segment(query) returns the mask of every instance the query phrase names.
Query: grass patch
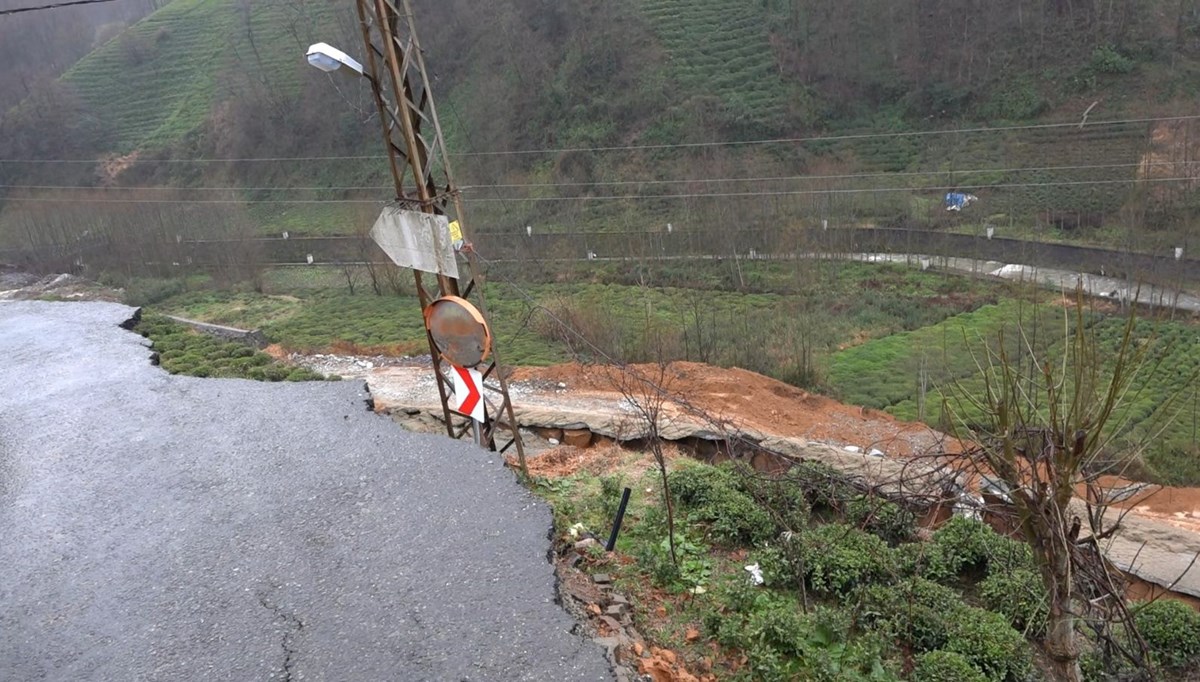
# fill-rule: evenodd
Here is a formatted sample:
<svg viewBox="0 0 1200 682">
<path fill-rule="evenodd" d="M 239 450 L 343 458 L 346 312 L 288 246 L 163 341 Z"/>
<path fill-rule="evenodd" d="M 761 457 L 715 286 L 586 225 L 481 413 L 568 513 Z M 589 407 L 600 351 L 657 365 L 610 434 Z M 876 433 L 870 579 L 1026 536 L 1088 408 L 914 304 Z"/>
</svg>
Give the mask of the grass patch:
<svg viewBox="0 0 1200 682">
<path fill-rule="evenodd" d="M 242 378 L 263 381 L 317 381 L 326 379 L 323 375 L 304 368 L 292 367 L 275 361 L 271 356 L 241 343 L 220 340 L 193 330 L 160 315 L 144 314 L 134 330 L 152 341 L 152 348 L 158 355 L 158 364 L 169 373 L 198 377 Z"/>
<path fill-rule="evenodd" d="M 742 274 L 753 286 L 747 291 L 726 291 L 728 269 L 716 264 L 670 265 L 646 271 L 615 267 L 564 272 L 567 282 L 508 284 L 517 274 L 498 271 L 487 292 L 501 359 L 516 365 L 546 365 L 578 356 L 601 359 L 595 348 L 622 361 L 644 361 L 665 357 L 747 368 L 804 386 L 819 386 L 825 357 L 841 348 L 904 330 L 917 329 L 995 299 L 1007 290 L 1006 285 L 926 272 L 895 265 L 808 262 L 794 263 L 749 263 Z M 271 341 L 296 351 L 313 352 L 339 345 L 395 354 L 423 354 L 426 344 L 419 308 L 413 296 L 377 296 L 367 293 L 348 294 L 336 268 L 280 268 L 264 276 L 269 293 L 194 291 L 168 298 L 158 306 L 164 312 L 207 322 L 262 330 Z M 588 344 L 563 328 L 558 319 L 585 334 Z"/>
<path fill-rule="evenodd" d="M 904 420 L 922 420 L 941 427 L 941 402 L 956 395 L 982 395 L 984 377 L 976 361 L 985 345 L 995 348 L 1002 331 L 1010 358 L 1026 354 L 1019 347 L 1027 343 L 1042 358 L 1061 357 L 1068 322 L 1058 306 L 1008 301 L 952 317 L 930 327 L 876 339 L 833 355 L 828 383 L 843 401 L 884 410 Z M 1140 320 L 1132 337 L 1150 348 L 1110 426 L 1117 452 L 1141 450 L 1152 479 L 1166 483 L 1193 484 L 1200 476 L 1195 460 L 1200 409 L 1195 389 L 1200 370 L 1200 326 L 1185 322 Z M 1092 314 L 1086 319 L 1106 357 L 1114 357 L 1125 321 L 1122 317 Z M 1020 336 L 1019 327 L 1024 329 L 1025 339 Z"/>
</svg>

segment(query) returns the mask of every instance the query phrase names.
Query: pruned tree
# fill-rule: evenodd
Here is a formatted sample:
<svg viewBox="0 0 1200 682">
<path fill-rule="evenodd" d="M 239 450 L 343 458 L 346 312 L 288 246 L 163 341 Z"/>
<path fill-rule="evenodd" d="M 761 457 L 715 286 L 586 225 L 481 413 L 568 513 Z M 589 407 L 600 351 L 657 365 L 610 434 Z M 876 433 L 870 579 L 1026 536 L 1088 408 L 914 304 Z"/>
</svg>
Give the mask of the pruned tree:
<svg viewBox="0 0 1200 682">
<path fill-rule="evenodd" d="M 953 390 L 945 405 L 952 435 L 968 445 L 955 466 L 1000 480 L 1007 490 L 1006 516 L 1015 533 L 1030 545 L 1048 596 L 1049 615 L 1044 642 L 1053 679 L 1069 682 L 1080 681 L 1081 627 L 1090 626 L 1108 655 L 1122 656 L 1145 667 L 1145 651 L 1125 604 L 1120 573 L 1104 559 L 1098 543 L 1116 533 L 1124 514 L 1108 514 L 1110 495 L 1102 487 L 1101 474 L 1122 474 L 1123 466 L 1137 458 L 1137 446 L 1113 458 L 1124 410 L 1140 376 L 1154 371 L 1152 343 L 1135 337 L 1135 315 L 1131 312 L 1116 342 L 1102 343 L 1090 322 L 1081 291 L 1077 291 L 1075 305 L 1064 314 L 1065 340 L 1060 357 L 1038 350 L 1018 324 L 1016 344 L 1007 343 L 1003 336 L 975 357 L 984 383 L 981 391 Z"/>
</svg>

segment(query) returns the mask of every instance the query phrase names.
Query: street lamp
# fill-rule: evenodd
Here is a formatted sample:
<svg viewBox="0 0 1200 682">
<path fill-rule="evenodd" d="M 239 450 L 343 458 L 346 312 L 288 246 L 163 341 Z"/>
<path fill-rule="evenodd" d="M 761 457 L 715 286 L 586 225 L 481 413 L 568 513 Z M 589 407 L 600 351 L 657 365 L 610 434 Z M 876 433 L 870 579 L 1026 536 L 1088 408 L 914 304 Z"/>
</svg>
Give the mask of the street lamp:
<svg viewBox="0 0 1200 682">
<path fill-rule="evenodd" d="M 344 52 L 324 43 L 317 43 L 309 46 L 306 56 L 309 64 L 327 73 L 336 71 L 344 67 L 352 71 L 359 76 L 364 76 L 363 65 Z"/>
<path fill-rule="evenodd" d="M 441 309 L 475 311 L 470 317 L 487 327 L 481 289 L 478 293 L 481 304 L 477 310 L 465 298 L 479 282 L 474 254 L 463 248 L 472 271 L 471 284 L 460 295 L 457 278 L 457 261 L 439 236 L 450 231 L 445 211 L 450 200 L 462 221 L 461 195 L 455 191 L 447 153 L 430 92 L 428 78 L 417 38 L 410 0 L 389 0 L 373 3 L 357 0 L 356 5 L 362 30 L 365 65 L 326 43 L 316 43 L 307 48 L 306 61 L 323 72 L 351 72 L 370 81 L 399 206 L 385 207 L 370 234 L 395 264 L 414 269 L 415 284 L 423 309 L 432 362 L 448 436 L 460 439 L 467 429 L 452 422 L 452 412 L 470 417 L 476 443 L 499 453 L 515 445 L 521 469 L 526 470 L 524 450 L 504 373 L 494 372 L 499 362 L 494 348 L 481 375 L 472 372 L 486 359 L 447 353 L 455 340 L 456 328 L 454 324 L 438 325 L 433 298 Z M 476 414 L 484 390 L 499 394 L 500 402 L 494 411 Z M 437 275 L 438 289 L 436 298 L 423 286 L 421 270 Z M 403 185 L 408 170 L 416 183 L 415 194 L 406 194 Z M 505 432 L 512 440 L 498 448 L 497 434 Z M 421 135 L 422 120 L 433 127 L 432 134 Z M 444 178 L 444 193 L 441 180 L 434 181 L 435 164 Z M 483 383 L 482 376 L 492 375 L 498 386 Z M 418 203 L 420 212 L 404 208 Z M 448 255 L 448 263 L 443 264 L 441 256 Z"/>
</svg>

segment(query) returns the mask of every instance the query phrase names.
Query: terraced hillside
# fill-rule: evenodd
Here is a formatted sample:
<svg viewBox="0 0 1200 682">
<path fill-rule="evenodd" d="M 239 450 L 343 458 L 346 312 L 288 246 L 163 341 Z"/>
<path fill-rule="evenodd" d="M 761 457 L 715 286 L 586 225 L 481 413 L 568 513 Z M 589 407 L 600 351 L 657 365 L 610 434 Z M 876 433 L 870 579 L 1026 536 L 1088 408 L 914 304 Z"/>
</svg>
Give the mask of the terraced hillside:
<svg viewBox="0 0 1200 682">
<path fill-rule="evenodd" d="M 329 8 L 324 4 L 302 5 L 305 9 L 303 32 L 290 30 L 296 25 L 294 8 L 284 3 L 235 3 L 224 0 L 174 0 L 79 62 L 62 77 L 65 82 L 73 86 L 103 125 L 113 133 L 118 152 L 160 148 L 175 143 L 199 127 L 212 112 L 215 99 L 232 96 L 234 87 L 242 83 L 286 93 L 295 91 L 298 81 L 297 72 L 312 24 L 328 20 Z"/>
<path fill-rule="evenodd" d="M 1194 110 L 1200 49 L 1200 19 L 1165 28 L 1137 14 L 1126 27 L 1056 21 L 1051 8 L 1029 0 L 985 10 L 1015 31 L 979 34 L 1008 51 L 1004 68 L 965 41 L 932 53 L 946 59 L 922 65 L 927 48 L 949 42 L 945 22 L 922 22 L 917 0 L 897 0 L 879 14 L 869 5 L 843 6 L 809 0 L 620 0 L 591 4 L 416 0 L 415 5 L 450 148 L 460 152 L 521 150 L 521 154 L 467 155 L 455 164 L 475 221 L 493 231 L 637 231 L 670 224 L 683 229 L 759 229 L 803 223 L 897 224 L 976 230 L 984 221 L 1032 236 L 1063 212 L 1100 229 L 1052 236 L 1118 245 L 1133 242 L 1131 221 L 1150 195 L 1132 183 L 1154 137 L 1149 124 L 1041 128 L 1039 123 L 1072 121 L 1095 101 L 1092 122 L 1179 114 Z M 48 166 L 0 166 L 5 184 L 155 184 L 181 189 L 170 201 L 212 198 L 193 189 L 200 186 L 262 188 L 229 192 L 264 234 L 347 233 L 365 226 L 348 204 L 284 204 L 281 200 L 374 201 L 386 196 L 387 171 L 380 160 L 341 159 L 300 166 L 277 163 L 201 164 L 156 162 L 205 158 L 356 157 L 380 152 L 372 102 L 364 86 L 308 73 L 300 55 L 308 43 L 326 39 L 354 52 L 359 42 L 352 4 L 344 0 L 174 0 L 77 64 L 62 79 L 84 100 L 78 118 L 100 123 L 74 136 L 96 144 L 59 145 L 65 158 L 142 152 L 119 180 L 102 169 L 80 168 L 68 182 Z M 71 127 L 27 112 L 17 130 L 0 129 L 0 157 L 41 157 L 55 152 L 42 142 Z M 1188 189 L 1175 184 L 1174 204 L 1152 228 L 1173 238 L 1195 234 L 1196 208 L 1181 205 Z M 956 186 L 979 195 L 980 203 L 960 216 L 942 211 L 941 196 Z M 12 203 L 0 207 L 0 243 L 13 234 Z M 47 207 L 40 188 L 21 197 L 31 215 Z M 1019 130 L 925 135 L 937 131 L 1013 126 Z M 740 144 L 774 138 L 805 138 L 804 142 Z M 1193 158 L 1198 151 L 1184 143 L 1174 158 Z M 1054 28 L 1048 48 L 1037 22 Z M 39 141 L 9 152 L 6 141 Z M 1147 0 L 1161 15 L 1172 2 Z M 1022 56 L 1036 38 L 1040 53 Z"/>
<path fill-rule="evenodd" d="M 782 78 L 772 53 L 764 23 L 761 4 L 750 0 L 640 0 L 641 8 L 670 57 L 668 70 L 691 97 L 706 95 L 719 98 L 728 126 L 735 131 L 747 133 L 778 132 L 786 128 L 792 108 L 791 88 Z"/>
<path fill-rule="evenodd" d="M 980 210 L 988 215 L 1002 214 L 1029 218 L 1042 211 L 1061 213 L 1112 213 L 1128 199 L 1144 154 L 1149 123 L 1134 123 L 1078 130 L 1074 128 L 1037 128 L 1004 132 L 984 132 L 922 137 L 883 137 L 849 141 L 845 144 L 829 145 L 826 153 L 848 160 L 847 165 L 877 173 L 900 173 L 882 180 L 879 174 L 851 182 L 853 187 L 868 190 L 879 187 L 912 188 L 914 196 L 924 191 L 937 200 L 944 191 L 959 188 L 979 195 L 984 201 Z M 932 207 L 935 215 L 942 210 L 939 202 Z M 928 214 L 911 217 L 929 218 Z"/>
</svg>

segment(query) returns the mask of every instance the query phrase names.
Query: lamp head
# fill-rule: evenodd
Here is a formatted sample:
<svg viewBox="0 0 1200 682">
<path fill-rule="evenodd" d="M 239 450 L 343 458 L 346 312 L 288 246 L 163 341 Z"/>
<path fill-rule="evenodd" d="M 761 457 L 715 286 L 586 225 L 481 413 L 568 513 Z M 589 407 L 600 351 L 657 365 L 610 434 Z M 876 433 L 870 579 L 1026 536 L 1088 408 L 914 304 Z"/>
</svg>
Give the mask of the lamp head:
<svg viewBox="0 0 1200 682">
<path fill-rule="evenodd" d="M 363 76 L 363 68 L 361 64 L 347 54 L 325 43 L 317 43 L 309 46 L 306 57 L 309 64 L 325 72 L 333 72 L 345 68 L 360 76 Z"/>
</svg>

